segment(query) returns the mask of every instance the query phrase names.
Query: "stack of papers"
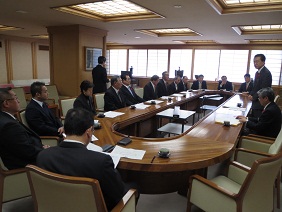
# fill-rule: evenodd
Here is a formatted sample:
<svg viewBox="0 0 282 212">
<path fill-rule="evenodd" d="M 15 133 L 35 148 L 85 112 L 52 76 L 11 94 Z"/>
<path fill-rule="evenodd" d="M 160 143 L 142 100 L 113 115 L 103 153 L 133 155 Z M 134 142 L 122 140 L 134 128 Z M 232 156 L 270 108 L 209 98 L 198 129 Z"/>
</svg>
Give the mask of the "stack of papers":
<svg viewBox="0 0 282 212">
<path fill-rule="evenodd" d="M 112 154 L 119 155 L 121 157 L 125 157 L 131 159 L 135 159 L 142 160 L 143 157 L 146 151 L 144 150 L 139 150 L 128 148 L 124 148 L 119 146 L 115 146 L 115 147 L 111 153 Z"/>
<path fill-rule="evenodd" d="M 159 104 L 163 102 L 164 101 L 158 100 L 151 100 L 147 101 L 144 103 L 151 104 L 151 101 L 155 101 L 156 104 Z"/>
<path fill-rule="evenodd" d="M 151 105 L 146 105 L 142 103 L 137 103 L 139 104 L 135 104 L 136 109 L 145 109 Z"/>
<path fill-rule="evenodd" d="M 125 114 L 121 112 L 109 111 L 104 113 L 105 117 L 110 118 L 114 118 L 118 116 Z"/>
</svg>

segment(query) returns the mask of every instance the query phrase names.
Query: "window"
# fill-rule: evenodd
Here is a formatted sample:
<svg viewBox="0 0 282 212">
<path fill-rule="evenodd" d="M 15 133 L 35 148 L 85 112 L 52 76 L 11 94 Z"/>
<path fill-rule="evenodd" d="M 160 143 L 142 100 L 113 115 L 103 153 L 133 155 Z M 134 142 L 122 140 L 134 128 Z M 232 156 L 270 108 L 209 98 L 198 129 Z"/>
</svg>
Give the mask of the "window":
<svg viewBox="0 0 282 212">
<path fill-rule="evenodd" d="M 120 75 L 122 70 L 126 70 L 127 52 L 127 50 L 125 49 L 119 49 L 115 50 L 110 50 L 109 52 L 109 56 L 108 60 L 109 64 L 109 73 L 113 75 Z"/>
<path fill-rule="evenodd" d="M 129 67 L 133 66 L 133 75 L 138 76 L 147 76 L 147 49 L 143 50 L 137 50 L 139 49 L 133 50 L 130 49 L 129 52 Z"/>
<path fill-rule="evenodd" d="M 160 77 L 162 76 L 162 72 L 167 71 L 168 71 L 168 49 L 164 50 L 154 50 L 149 49 L 148 52 L 148 61 L 147 76 L 151 77 L 149 76 L 157 75 Z"/>
<path fill-rule="evenodd" d="M 279 80 L 281 68 L 282 58 L 282 51 L 280 50 L 253 50 L 251 51 L 250 70 L 250 74 L 253 79 L 257 70 L 255 68 L 253 64 L 253 59 L 256 54 L 264 54 L 266 58 L 265 65 L 268 68 L 272 75 L 272 85 L 279 85 Z"/>
<path fill-rule="evenodd" d="M 170 62 L 169 77 L 171 78 L 175 77 L 175 70 L 178 70 L 179 68 L 184 71 L 183 76 L 188 76 L 189 79 L 191 75 L 192 51 L 192 49 L 182 49 L 184 50 L 178 49 L 171 49 L 170 56 Z"/>
<path fill-rule="evenodd" d="M 205 80 L 217 80 L 219 77 L 218 73 L 219 63 L 220 50 L 195 50 L 195 54 L 194 71 L 194 75 L 196 75 L 203 74 Z"/>
<path fill-rule="evenodd" d="M 244 76 L 247 72 L 248 52 L 250 51 L 246 50 L 221 50 L 220 59 L 219 74 L 218 78 L 220 78 L 224 75 L 227 76 L 228 81 L 235 82 L 244 82 Z"/>
</svg>

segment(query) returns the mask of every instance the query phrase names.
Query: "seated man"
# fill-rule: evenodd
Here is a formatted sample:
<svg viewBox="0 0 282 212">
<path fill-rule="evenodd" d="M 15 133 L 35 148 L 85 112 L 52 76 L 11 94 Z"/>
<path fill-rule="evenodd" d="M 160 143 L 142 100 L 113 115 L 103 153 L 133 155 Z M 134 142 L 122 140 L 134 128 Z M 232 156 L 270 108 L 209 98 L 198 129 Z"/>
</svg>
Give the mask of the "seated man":
<svg viewBox="0 0 282 212">
<path fill-rule="evenodd" d="M 221 79 L 218 84 L 218 90 L 225 89 L 227 90 L 225 91 L 232 91 L 233 89 L 232 83 L 228 81 L 227 82 L 227 78 L 226 76 L 222 76 Z"/>
<path fill-rule="evenodd" d="M 121 91 L 120 93 L 120 89 L 122 85 L 121 79 L 119 76 L 115 76 L 111 78 L 111 87 L 106 90 L 104 97 L 104 110 L 107 111 L 111 111 L 126 107 L 127 106 L 131 105 L 130 103 L 122 93 Z"/>
<path fill-rule="evenodd" d="M 198 77 L 196 81 L 193 81 L 193 83 L 191 87 L 192 90 L 205 89 L 207 89 L 207 86 L 206 81 L 202 80 L 204 79 L 204 77 L 201 73 L 199 76 L 198 74 Z"/>
<path fill-rule="evenodd" d="M 62 137 L 62 133 L 64 132 L 61 121 L 58 119 L 48 107 L 47 103 L 44 102 L 48 99 L 48 93 L 47 88 L 43 82 L 34 82 L 33 84 L 32 82 L 30 89 L 32 97 L 32 98 L 29 104 L 27 105 L 25 114 L 27 123 L 28 123 L 29 127 L 39 135 L 42 136 L 57 136 Z"/>
<path fill-rule="evenodd" d="M 78 96 L 74 102 L 73 107 L 76 108 L 83 108 L 87 110 L 93 114 L 94 115 L 96 115 L 96 111 L 95 109 L 92 95 L 93 91 L 93 85 L 90 81 L 86 80 L 85 80 L 81 82 L 80 86 L 81 94 Z"/>
<path fill-rule="evenodd" d="M 151 78 L 150 82 L 148 83 L 144 86 L 144 90 L 143 99 L 146 101 L 154 99 L 157 99 L 158 97 L 157 91 L 157 87 L 159 80 L 159 76 L 155 75 L 154 74 Z"/>
<path fill-rule="evenodd" d="M 273 91 L 272 88 L 264 88 L 258 91 L 259 100 L 260 104 L 264 107 L 262 114 L 259 118 L 251 117 L 238 116 L 235 118 L 238 118 L 240 122 L 245 123 L 246 121 L 246 126 L 250 131 L 250 133 L 269 137 L 273 137 L 276 138 L 280 131 L 281 127 L 281 113 L 280 109 L 274 101 L 275 96 Z M 249 132 L 245 132 L 246 135 Z"/>
<path fill-rule="evenodd" d="M 244 75 L 245 82 L 241 84 L 241 85 L 238 91 L 241 93 L 245 94 L 246 95 L 247 95 L 252 91 L 253 87 L 253 83 L 250 78 L 250 73 L 249 75 L 248 73 Z"/>
<path fill-rule="evenodd" d="M 14 116 L 20 109 L 19 101 L 15 93 L 9 88 L 0 88 L 0 156 L 6 168 L 11 169 L 24 168 L 27 164 L 31 164 L 35 163 L 37 155 L 43 148 L 41 140 L 37 134 L 19 122 Z"/>
<path fill-rule="evenodd" d="M 190 87 L 189 89 L 187 82 L 188 84 L 188 77 L 187 76 L 183 76 L 181 81 L 178 85 L 179 92 L 186 91 L 190 89 Z"/>
<path fill-rule="evenodd" d="M 111 157 L 103 153 L 89 150 L 85 147 L 89 144 L 94 129 L 93 124 L 94 119 L 90 112 L 80 108 L 76 109 L 70 109 L 67 113 L 64 124 L 65 132 L 66 136 L 65 140 L 60 143 L 59 146 L 49 148 L 40 153 L 37 158 L 37 166 L 52 172 L 65 175 L 93 178 L 98 180 L 103 194 L 108 211 L 110 211 L 119 201 L 123 196 L 135 184 L 125 184 L 122 180 L 118 172 L 115 168 Z"/>
<path fill-rule="evenodd" d="M 133 88 L 132 86 L 131 88 L 131 79 L 129 75 L 121 75 L 122 83 L 123 84 L 120 90 L 122 90 L 121 91 L 130 103 L 130 105 L 136 104 L 139 103 L 144 102 L 144 99 L 143 99 L 136 94 Z"/>
<path fill-rule="evenodd" d="M 168 91 L 168 87 L 169 83 L 168 84 L 169 77 L 169 73 L 166 71 L 162 73 L 162 79 L 159 80 L 157 86 L 157 92 L 158 98 L 162 97 L 163 96 L 167 96 L 169 95 Z"/>
<path fill-rule="evenodd" d="M 174 81 L 170 84 L 168 86 L 168 94 L 171 95 L 175 93 L 178 93 L 179 91 L 179 90 L 178 86 L 181 80 L 180 76 L 176 76 L 174 79 Z"/>
</svg>

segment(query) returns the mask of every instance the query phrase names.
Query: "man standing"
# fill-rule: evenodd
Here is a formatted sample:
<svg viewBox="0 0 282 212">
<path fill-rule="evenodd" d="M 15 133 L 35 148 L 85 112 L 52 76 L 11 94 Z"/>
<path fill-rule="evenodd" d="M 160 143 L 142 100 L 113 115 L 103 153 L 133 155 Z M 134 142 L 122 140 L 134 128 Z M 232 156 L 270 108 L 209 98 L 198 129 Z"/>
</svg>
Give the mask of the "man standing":
<svg viewBox="0 0 282 212">
<path fill-rule="evenodd" d="M 279 108 L 274 101 L 274 93 L 272 89 L 273 88 L 264 88 L 259 91 L 258 92 L 258 100 L 262 106 L 263 107 L 263 111 L 260 117 L 259 118 L 251 117 L 238 116 L 239 121 L 244 123 L 247 122 L 246 127 L 250 130 L 250 134 L 251 133 L 264 136 L 276 138 L 280 131 L 281 127 L 281 112 Z"/>
<path fill-rule="evenodd" d="M 169 95 L 168 91 L 168 87 L 169 83 L 168 84 L 169 76 L 169 75 L 167 71 L 166 71 L 162 73 L 162 79 L 160 79 L 157 85 L 157 94 L 159 98 L 163 96 L 167 96 Z"/>
<path fill-rule="evenodd" d="M 257 118 L 261 115 L 263 108 L 260 103 L 258 99 L 258 95 L 257 93 L 260 89 L 268 87 L 271 87 L 272 83 L 272 77 L 271 73 L 265 66 L 265 61 L 266 59 L 264 55 L 262 54 L 256 54 L 254 58 L 254 65 L 257 70 L 258 68 L 258 70 L 255 75 L 254 85 L 252 90 L 250 93 L 249 98 L 252 102 L 252 116 Z"/>
<path fill-rule="evenodd" d="M 159 82 L 159 76 L 155 75 L 154 74 L 151 78 L 150 82 L 145 85 L 144 87 L 144 91 L 143 98 L 145 101 L 150 100 L 156 99 L 158 98 L 157 87 L 157 86 Z"/>
<path fill-rule="evenodd" d="M 122 86 L 121 78 L 119 76 L 115 76 L 111 78 L 111 87 L 106 90 L 104 97 L 104 110 L 107 111 L 111 111 L 126 107 L 130 105 L 130 103 L 120 91 L 120 89 Z"/>
<path fill-rule="evenodd" d="M 195 81 L 193 81 L 193 83 L 191 87 L 192 90 L 205 89 L 207 89 L 207 86 L 206 81 L 202 80 L 204 79 L 204 77 L 201 73 L 198 77 L 199 78 Z"/>
<path fill-rule="evenodd" d="M 27 105 L 25 114 L 27 123 L 28 123 L 29 127 L 39 135 L 42 136 L 57 136 L 62 137 L 62 133 L 64 132 L 64 129 L 61 122 L 53 113 L 48 107 L 47 103 L 44 102 L 48 99 L 48 93 L 47 88 L 43 82 L 34 82 L 33 84 L 32 82 L 30 89 L 32 97 L 32 98 L 29 104 Z"/>
<path fill-rule="evenodd" d="M 43 151 L 43 146 L 39 137 L 36 133 L 29 129 L 18 121 L 14 116 L 20 109 L 19 101 L 15 93 L 9 88 L 1 88 L 0 91 L 0 152 L 0 156 L 5 166 L 9 169 L 23 168 L 28 164 L 35 163 L 37 155 L 42 149 Z M 44 147 L 47 148 L 47 146 Z"/>
<path fill-rule="evenodd" d="M 238 91 L 241 93 L 244 93 L 242 94 L 247 95 L 252 91 L 253 87 L 253 83 L 250 78 L 250 73 L 249 75 L 248 73 L 244 75 L 245 82 L 241 84 L 241 85 Z"/>
<path fill-rule="evenodd" d="M 181 80 L 180 76 L 176 76 L 174 79 L 174 81 L 170 84 L 168 86 L 168 94 L 171 95 L 175 93 L 178 93 L 179 91 L 179 90 L 178 86 Z"/>
<path fill-rule="evenodd" d="M 121 91 L 129 102 L 130 102 L 130 106 L 131 105 L 139 103 L 144 102 L 144 99 L 143 99 L 136 94 L 134 90 L 131 86 L 131 79 L 129 75 L 121 75 L 122 83 L 123 84 L 120 90 L 122 90 Z"/>
<path fill-rule="evenodd" d="M 93 67 L 92 74 L 93 82 L 94 86 L 93 90 L 93 94 L 98 93 L 102 93 L 106 91 L 107 89 L 106 83 L 110 81 L 109 80 L 107 77 L 107 72 L 105 68 L 106 64 L 106 58 L 103 56 L 99 56 L 98 59 L 98 64 L 94 69 Z"/>
<path fill-rule="evenodd" d="M 122 180 L 118 172 L 114 167 L 114 166 L 111 156 L 99 152 L 88 150 L 86 146 L 89 144 L 94 129 L 93 124 L 93 117 L 90 112 L 80 108 L 76 109 L 70 109 L 67 113 L 64 124 L 66 138 L 58 146 L 47 149 L 40 153 L 37 158 L 37 166 L 52 172 L 65 175 L 83 177 L 93 178 L 98 180 L 103 194 L 108 211 L 110 211 L 119 201 L 128 190 L 135 186 L 132 184 L 125 184 Z"/>
</svg>

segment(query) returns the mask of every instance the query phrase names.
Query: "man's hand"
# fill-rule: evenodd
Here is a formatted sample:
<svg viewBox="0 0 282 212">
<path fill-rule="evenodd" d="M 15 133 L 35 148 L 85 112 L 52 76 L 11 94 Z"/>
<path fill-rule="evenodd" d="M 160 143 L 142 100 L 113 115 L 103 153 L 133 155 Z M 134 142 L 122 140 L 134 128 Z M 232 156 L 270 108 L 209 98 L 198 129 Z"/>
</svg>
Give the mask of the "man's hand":
<svg viewBox="0 0 282 212">
<path fill-rule="evenodd" d="M 248 96 L 249 100 L 253 101 L 253 97 L 250 95 Z"/>
<path fill-rule="evenodd" d="M 243 123 L 247 122 L 247 118 L 244 116 L 238 116 L 235 118 L 239 120 L 239 122 Z"/>
<path fill-rule="evenodd" d="M 46 149 L 50 147 L 49 145 L 43 145 L 43 148 Z"/>
<path fill-rule="evenodd" d="M 60 127 L 58 130 L 59 134 L 65 133 L 64 132 L 64 127 Z"/>
</svg>

